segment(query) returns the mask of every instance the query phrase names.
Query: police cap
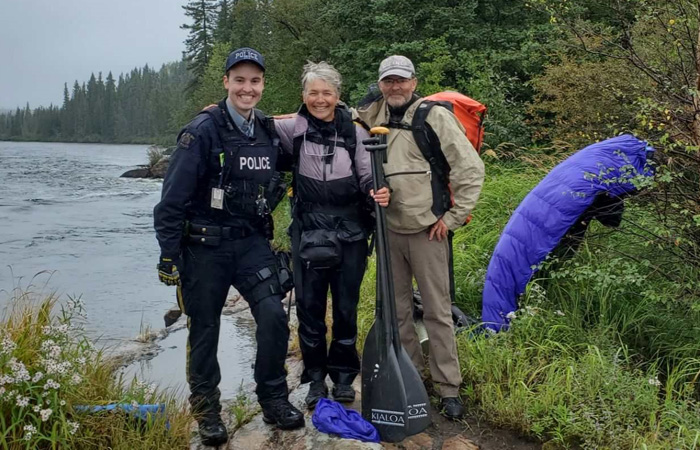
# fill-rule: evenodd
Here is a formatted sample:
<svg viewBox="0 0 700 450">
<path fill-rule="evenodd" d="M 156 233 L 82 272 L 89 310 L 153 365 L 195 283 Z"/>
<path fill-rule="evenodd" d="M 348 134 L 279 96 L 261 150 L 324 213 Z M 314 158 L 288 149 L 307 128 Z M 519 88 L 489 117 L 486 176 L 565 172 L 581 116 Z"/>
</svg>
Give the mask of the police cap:
<svg viewBox="0 0 700 450">
<path fill-rule="evenodd" d="M 225 73 L 229 71 L 233 66 L 239 63 L 248 61 L 256 64 L 265 72 L 264 60 L 263 56 L 257 51 L 251 48 L 244 47 L 235 50 L 231 52 L 226 61 L 225 68 Z"/>
</svg>

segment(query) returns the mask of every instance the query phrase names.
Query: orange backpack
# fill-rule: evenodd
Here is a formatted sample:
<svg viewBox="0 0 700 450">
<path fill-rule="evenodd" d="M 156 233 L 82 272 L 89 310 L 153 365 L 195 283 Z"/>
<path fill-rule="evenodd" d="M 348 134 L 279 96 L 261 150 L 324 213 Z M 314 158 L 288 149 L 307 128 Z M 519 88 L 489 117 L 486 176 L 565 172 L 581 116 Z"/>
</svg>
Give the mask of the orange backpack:
<svg viewBox="0 0 700 450">
<path fill-rule="evenodd" d="M 487 107 L 479 102 L 455 91 L 444 91 L 425 97 L 426 101 L 438 102 L 452 111 L 465 128 L 467 137 L 479 154 L 483 142 L 484 134 L 484 121 L 487 111 Z"/>
<path fill-rule="evenodd" d="M 433 213 L 439 217 L 454 205 L 454 199 L 449 180 L 450 168 L 442 150 L 439 138 L 426 119 L 432 107 L 437 106 L 444 107 L 453 112 L 466 130 L 466 136 L 478 153 L 479 153 L 483 140 L 483 124 L 487 108 L 482 104 L 460 93 L 451 91 L 445 91 L 426 97 L 416 109 L 410 125 L 400 122 L 391 121 L 386 125 L 390 128 L 397 128 L 411 131 L 418 147 L 423 155 L 430 165 L 433 176 L 431 182 L 433 193 Z"/>
</svg>

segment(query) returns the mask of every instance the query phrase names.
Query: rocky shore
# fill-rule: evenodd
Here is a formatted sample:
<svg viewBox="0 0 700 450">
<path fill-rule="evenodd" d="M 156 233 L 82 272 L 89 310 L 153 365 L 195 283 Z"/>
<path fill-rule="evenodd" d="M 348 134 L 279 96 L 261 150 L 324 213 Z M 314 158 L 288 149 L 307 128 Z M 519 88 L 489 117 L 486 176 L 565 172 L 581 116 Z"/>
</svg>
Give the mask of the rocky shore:
<svg viewBox="0 0 700 450">
<path fill-rule="evenodd" d="M 167 171 L 169 164 L 169 160 L 174 148 L 159 147 L 154 145 L 149 147 L 147 151 L 150 163 L 147 165 L 141 165 L 134 169 L 129 170 L 123 173 L 120 177 L 127 178 L 155 178 L 162 179 Z"/>
<path fill-rule="evenodd" d="M 298 348 L 292 342 L 287 361 L 290 401 L 306 414 L 306 427 L 292 431 L 280 431 L 264 423 L 254 395 L 255 384 L 251 378 L 240 390 L 246 395 L 246 404 L 252 410 L 250 419 L 240 424 L 240 398 L 222 398 L 222 417 L 229 430 L 230 438 L 227 444 L 218 448 L 222 450 L 266 450 L 271 449 L 294 450 L 319 449 L 328 450 L 455 450 L 459 449 L 470 450 L 480 449 L 489 450 L 533 450 L 542 448 L 539 444 L 529 442 L 508 431 L 494 429 L 480 423 L 477 417 L 472 415 L 462 422 L 450 422 L 440 416 L 435 408 L 431 406 L 433 423 L 426 432 L 412 436 L 400 443 L 364 443 L 356 440 L 344 439 L 319 432 L 312 424 L 312 411 L 306 410 L 304 403 L 307 387 L 300 384 L 302 365 Z M 163 353 L 160 344 L 170 333 L 185 332 L 186 324 L 183 317 L 167 328 L 152 332 L 126 345 L 113 350 L 109 355 L 124 367 L 141 360 L 157 358 Z M 249 308 L 244 300 L 232 289 L 222 314 L 239 317 L 246 323 L 253 323 Z M 213 448 L 202 445 L 197 434 L 197 424 L 193 422 L 190 450 L 207 450 Z M 353 384 L 359 395 L 350 408 L 361 411 L 361 382 L 359 376 Z M 294 336 L 296 332 L 296 316 L 293 309 L 290 324 Z"/>
</svg>

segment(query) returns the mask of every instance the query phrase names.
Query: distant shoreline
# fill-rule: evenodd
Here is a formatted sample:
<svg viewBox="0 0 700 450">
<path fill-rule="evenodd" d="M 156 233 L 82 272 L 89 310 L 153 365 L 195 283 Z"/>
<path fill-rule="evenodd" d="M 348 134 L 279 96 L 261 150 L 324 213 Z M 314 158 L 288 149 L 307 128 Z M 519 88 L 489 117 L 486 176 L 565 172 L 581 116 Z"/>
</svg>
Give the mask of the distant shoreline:
<svg viewBox="0 0 700 450">
<path fill-rule="evenodd" d="M 137 139 L 129 141 L 112 141 L 90 140 L 62 140 L 58 139 L 44 140 L 17 138 L 0 138 L 0 142 L 37 142 L 48 143 L 52 142 L 61 143 L 92 144 L 103 144 L 126 145 L 152 145 L 165 146 L 172 145 L 176 138 L 172 137 L 171 139 L 157 138 L 149 138 Z"/>
</svg>

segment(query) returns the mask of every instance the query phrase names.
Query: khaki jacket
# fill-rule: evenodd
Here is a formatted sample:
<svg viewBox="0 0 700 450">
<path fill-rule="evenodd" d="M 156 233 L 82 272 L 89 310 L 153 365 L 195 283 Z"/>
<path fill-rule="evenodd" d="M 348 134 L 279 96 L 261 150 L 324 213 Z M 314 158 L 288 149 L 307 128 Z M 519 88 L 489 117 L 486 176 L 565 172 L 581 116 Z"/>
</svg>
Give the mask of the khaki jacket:
<svg viewBox="0 0 700 450">
<path fill-rule="evenodd" d="M 410 130 L 391 128 L 388 138 L 387 162 L 384 166 L 385 176 L 392 190 L 390 203 L 386 211 L 388 228 L 397 233 L 409 234 L 423 231 L 435 223 L 438 219 L 432 212 L 433 198 L 430 180 L 432 175 L 429 163 L 423 156 Z M 467 138 L 463 126 L 451 112 L 441 107 L 432 107 L 426 119 L 439 138 L 443 152 L 450 167 L 450 182 L 454 197 L 454 205 L 442 218 L 447 227 L 454 231 L 463 224 L 474 207 L 479 196 L 484 178 L 484 166 L 479 156 Z M 361 120 L 371 127 L 385 125 L 390 121 L 387 103 L 383 99 L 355 112 Z M 416 109 L 423 99 L 419 99 L 408 108 L 403 118 L 402 122 L 410 126 Z"/>
</svg>

